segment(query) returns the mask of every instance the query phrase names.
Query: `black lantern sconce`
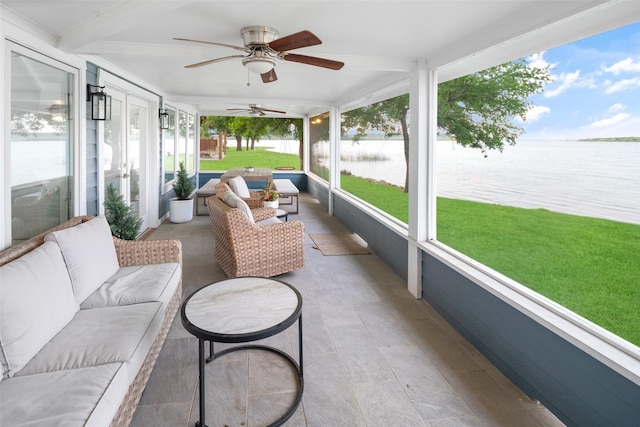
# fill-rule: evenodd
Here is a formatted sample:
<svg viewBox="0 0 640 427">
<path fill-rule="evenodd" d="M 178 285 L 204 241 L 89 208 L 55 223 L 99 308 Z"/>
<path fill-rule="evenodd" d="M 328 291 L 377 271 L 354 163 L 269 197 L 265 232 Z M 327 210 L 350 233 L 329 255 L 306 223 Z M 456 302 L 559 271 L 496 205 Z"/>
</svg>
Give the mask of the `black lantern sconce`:
<svg viewBox="0 0 640 427">
<path fill-rule="evenodd" d="M 159 112 L 159 117 L 160 129 L 164 130 L 169 129 L 169 114 L 166 109 L 160 109 Z"/>
<path fill-rule="evenodd" d="M 105 86 L 98 86 L 87 84 L 87 101 L 91 101 L 91 120 L 111 120 L 111 96 L 107 95 L 103 90 Z"/>
</svg>

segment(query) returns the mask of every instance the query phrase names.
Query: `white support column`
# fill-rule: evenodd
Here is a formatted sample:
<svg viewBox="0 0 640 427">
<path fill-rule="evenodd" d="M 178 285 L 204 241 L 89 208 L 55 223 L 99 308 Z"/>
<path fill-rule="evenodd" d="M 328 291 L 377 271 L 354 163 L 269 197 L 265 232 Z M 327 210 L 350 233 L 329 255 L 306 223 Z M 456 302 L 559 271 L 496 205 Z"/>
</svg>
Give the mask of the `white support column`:
<svg viewBox="0 0 640 427">
<path fill-rule="evenodd" d="M 422 275 L 422 252 L 416 243 L 427 240 L 430 236 L 430 230 L 435 223 L 435 201 L 433 163 L 433 158 L 430 154 L 437 135 L 436 127 L 437 123 L 437 95 L 436 72 L 428 69 L 425 63 L 418 63 L 410 77 L 410 115 L 411 125 L 409 155 L 409 206 L 408 289 L 417 299 L 422 297 L 421 279 Z"/>
<path fill-rule="evenodd" d="M 311 154 L 310 145 L 310 123 L 309 116 L 305 116 L 303 119 L 303 153 L 302 151 L 303 158 L 302 171 L 308 174 L 310 167 L 310 152 Z"/>
<path fill-rule="evenodd" d="M 328 207 L 329 215 L 333 215 L 333 199 L 332 194 L 334 189 L 339 188 L 340 170 L 340 150 L 341 124 L 340 111 L 339 107 L 332 106 L 330 110 L 330 161 Z"/>
</svg>

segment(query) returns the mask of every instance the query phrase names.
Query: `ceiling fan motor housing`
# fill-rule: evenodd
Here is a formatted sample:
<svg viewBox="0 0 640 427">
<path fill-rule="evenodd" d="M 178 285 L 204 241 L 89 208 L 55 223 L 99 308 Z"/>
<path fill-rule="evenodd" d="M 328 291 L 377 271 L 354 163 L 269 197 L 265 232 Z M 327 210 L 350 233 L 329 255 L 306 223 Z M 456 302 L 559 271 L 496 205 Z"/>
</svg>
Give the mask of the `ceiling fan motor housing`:
<svg viewBox="0 0 640 427">
<path fill-rule="evenodd" d="M 279 34 L 277 30 L 271 27 L 265 26 L 248 26 L 241 29 L 241 36 L 244 43 L 245 47 L 263 46 L 271 42 L 277 38 Z"/>
</svg>

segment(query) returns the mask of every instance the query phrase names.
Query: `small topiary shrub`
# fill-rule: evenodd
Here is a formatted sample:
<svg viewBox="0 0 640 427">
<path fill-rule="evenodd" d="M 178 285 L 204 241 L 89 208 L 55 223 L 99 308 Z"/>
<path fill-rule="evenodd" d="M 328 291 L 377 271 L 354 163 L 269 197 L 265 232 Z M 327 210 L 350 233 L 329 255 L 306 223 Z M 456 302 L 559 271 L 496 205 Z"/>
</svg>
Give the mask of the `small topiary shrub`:
<svg viewBox="0 0 640 427">
<path fill-rule="evenodd" d="M 126 240 L 135 240 L 139 234 L 142 221 L 130 207 L 126 205 L 123 195 L 119 191 L 114 184 L 109 184 L 106 189 L 106 195 L 104 204 L 105 210 L 105 216 L 109 224 L 113 236 Z"/>
<path fill-rule="evenodd" d="M 193 183 L 189 180 L 187 172 L 184 165 L 184 162 L 180 162 L 179 168 L 175 182 L 173 184 L 173 189 L 177 198 L 180 200 L 188 200 L 195 187 Z"/>
</svg>

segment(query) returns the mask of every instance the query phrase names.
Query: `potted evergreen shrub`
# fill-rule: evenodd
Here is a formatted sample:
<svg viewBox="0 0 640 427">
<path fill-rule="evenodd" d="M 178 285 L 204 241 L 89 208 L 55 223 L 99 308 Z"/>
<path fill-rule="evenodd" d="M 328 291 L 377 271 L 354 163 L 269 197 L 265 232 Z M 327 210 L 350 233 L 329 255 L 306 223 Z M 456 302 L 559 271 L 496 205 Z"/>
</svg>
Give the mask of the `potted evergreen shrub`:
<svg viewBox="0 0 640 427">
<path fill-rule="evenodd" d="M 139 236 L 142 219 L 137 217 L 136 213 L 124 202 L 124 197 L 113 183 L 107 185 L 104 204 L 105 210 L 105 217 L 110 227 L 113 236 L 126 240 L 135 240 Z"/>
<path fill-rule="evenodd" d="M 194 201 L 191 195 L 195 187 L 193 183 L 189 180 L 188 175 L 183 162 L 180 162 L 179 169 L 173 187 L 176 197 L 170 200 L 170 222 L 175 223 L 183 223 L 191 221 L 193 217 L 193 205 Z"/>
</svg>

